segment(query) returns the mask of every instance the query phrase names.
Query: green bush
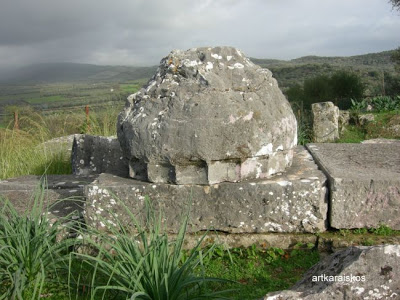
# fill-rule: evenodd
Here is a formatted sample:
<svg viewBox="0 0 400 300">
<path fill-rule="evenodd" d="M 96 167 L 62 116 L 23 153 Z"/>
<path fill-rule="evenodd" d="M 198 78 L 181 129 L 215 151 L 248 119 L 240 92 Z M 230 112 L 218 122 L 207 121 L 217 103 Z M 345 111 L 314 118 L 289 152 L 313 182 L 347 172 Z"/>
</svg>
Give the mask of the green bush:
<svg viewBox="0 0 400 300">
<path fill-rule="evenodd" d="M 351 99 L 361 99 L 364 93 L 365 87 L 359 75 L 354 73 L 342 70 L 336 72 L 330 76 L 326 75 L 320 75 L 305 80 L 303 86 L 295 85 L 289 88 L 286 92 L 289 101 L 292 102 L 303 101 L 305 109 L 310 109 L 312 103 L 331 101 L 341 109 L 349 109 L 351 105 Z"/>
<path fill-rule="evenodd" d="M 366 112 L 369 105 L 371 107 L 373 112 L 384 112 L 391 111 L 400 110 L 400 96 L 388 97 L 390 96 L 379 96 L 369 99 L 363 99 L 358 101 L 352 100 L 351 101 L 352 103 L 351 110 L 358 112 Z"/>
</svg>

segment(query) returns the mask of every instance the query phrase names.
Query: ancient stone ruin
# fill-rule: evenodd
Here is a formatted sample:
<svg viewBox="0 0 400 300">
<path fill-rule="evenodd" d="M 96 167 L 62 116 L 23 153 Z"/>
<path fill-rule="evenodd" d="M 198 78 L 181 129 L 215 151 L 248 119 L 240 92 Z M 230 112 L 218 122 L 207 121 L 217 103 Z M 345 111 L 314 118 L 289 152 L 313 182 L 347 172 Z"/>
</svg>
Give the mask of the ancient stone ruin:
<svg viewBox="0 0 400 300">
<path fill-rule="evenodd" d="M 54 201 L 66 195 L 81 196 L 84 200 L 74 206 L 74 200 L 64 207 L 78 207 L 77 211 L 87 224 L 107 231 L 107 225 L 125 221 L 127 207 L 139 217 L 144 210 L 146 195 L 150 198 L 155 209 L 161 209 L 165 215 L 164 223 L 168 231 L 174 233 L 179 228 L 181 217 L 191 205 L 189 232 L 197 232 L 211 228 L 226 233 L 225 242 L 233 246 L 244 245 L 251 241 L 272 241 L 267 244 L 274 247 L 283 240 L 288 246 L 301 236 L 290 234 L 323 232 L 329 229 L 376 228 L 383 224 L 400 230 L 400 152 L 398 143 L 343 144 L 319 143 L 296 146 L 296 121 L 291 109 L 270 72 L 253 64 L 238 49 L 227 47 L 191 49 L 187 51 L 173 51 L 163 59 L 155 75 L 139 92 L 128 97 L 125 108 L 118 117 L 118 138 L 83 135 L 75 135 L 72 152 L 72 168 L 75 175 L 49 176 L 49 200 Z M 38 178 L 28 177 L 0 181 L 0 193 L 15 202 L 22 209 L 27 206 L 20 201 L 32 193 Z M 330 103 L 317 104 L 314 110 L 323 125 L 319 127 L 322 138 L 337 132 L 338 120 L 337 109 Z M 57 218 L 69 210 L 55 208 L 50 212 Z"/>
<path fill-rule="evenodd" d="M 118 117 L 118 138 L 125 156 L 129 159 L 130 176 L 136 179 L 159 183 L 188 184 L 199 184 L 204 185 L 225 182 L 239 182 L 247 179 L 266 178 L 283 171 L 292 163 L 293 152 L 297 142 L 297 123 L 289 103 L 283 95 L 270 71 L 254 64 L 237 49 L 229 47 L 218 47 L 214 48 L 196 48 L 185 51 L 175 50 L 162 60 L 156 74 L 138 93 L 129 96 L 126 106 Z"/>
</svg>

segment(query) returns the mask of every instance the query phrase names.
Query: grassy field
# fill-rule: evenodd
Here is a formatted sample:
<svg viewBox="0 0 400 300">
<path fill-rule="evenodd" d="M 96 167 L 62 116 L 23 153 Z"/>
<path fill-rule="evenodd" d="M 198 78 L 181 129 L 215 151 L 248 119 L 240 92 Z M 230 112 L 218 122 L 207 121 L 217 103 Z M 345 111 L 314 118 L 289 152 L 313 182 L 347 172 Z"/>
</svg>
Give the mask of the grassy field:
<svg viewBox="0 0 400 300">
<path fill-rule="evenodd" d="M 89 120 L 87 120 L 84 109 L 68 111 L 59 111 L 48 114 L 44 114 L 36 112 L 31 108 L 21 108 L 19 118 L 19 129 L 15 131 L 13 120 L 10 120 L 5 128 L 0 128 L 0 179 L 20 176 L 25 175 L 62 174 L 71 174 L 70 153 L 65 150 L 69 147 L 54 147 L 45 142 L 55 138 L 78 133 L 84 133 L 108 136 L 116 135 L 116 122 L 118 114 L 121 110 L 124 104 L 120 103 L 116 105 L 111 104 L 90 110 Z"/>
</svg>

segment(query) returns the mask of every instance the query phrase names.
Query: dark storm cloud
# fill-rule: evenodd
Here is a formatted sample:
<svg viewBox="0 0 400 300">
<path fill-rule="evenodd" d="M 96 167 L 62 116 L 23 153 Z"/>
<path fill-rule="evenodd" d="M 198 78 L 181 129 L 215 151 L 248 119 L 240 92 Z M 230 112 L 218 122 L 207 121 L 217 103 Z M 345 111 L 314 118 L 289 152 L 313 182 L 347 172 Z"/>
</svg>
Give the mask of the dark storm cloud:
<svg viewBox="0 0 400 300">
<path fill-rule="evenodd" d="M 282 58 L 293 58 L 308 54 L 323 55 L 349 55 L 393 49 L 400 44 L 400 37 L 398 33 L 400 26 L 400 17 L 385 0 L 324 0 L 250 0 L 246 1 L 234 0 L 201 0 L 197 1 L 181 0 L 116 0 L 112 1 L 96 0 L 72 0 L 68 1 L 48 0 L 2 0 L 0 12 L 0 66 L 10 66 L 41 62 L 67 61 L 103 64 L 125 64 L 144 65 L 155 64 L 172 49 L 179 48 L 185 49 L 198 46 L 232 45 L 240 48 L 248 55 L 255 57 Z"/>
</svg>

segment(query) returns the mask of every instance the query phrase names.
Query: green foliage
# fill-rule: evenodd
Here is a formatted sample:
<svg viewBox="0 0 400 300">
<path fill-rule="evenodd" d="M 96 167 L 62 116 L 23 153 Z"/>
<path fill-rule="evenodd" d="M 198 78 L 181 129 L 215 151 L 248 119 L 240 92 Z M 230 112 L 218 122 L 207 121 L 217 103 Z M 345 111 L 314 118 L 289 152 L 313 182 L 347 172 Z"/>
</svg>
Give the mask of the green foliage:
<svg viewBox="0 0 400 300">
<path fill-rule="evenodd" d="M 311 104 L 318 102 L 333 101 L 341 109 L 349 109 L 351 99 L 362 99 L 365 88 L 360 77 L 354 73 L 341 70 L 336 72 L 332 76 L 324 75 L 319 75 L 305 80 L 303 86 L 295 85 L 288 89 L 286 93 L 290 102 L 303 101 L 305 108 L 310 110 Z"/>
<path fill-rule="evenodd" d="M 396 67 L 396 69 L 400 71 L 400 47 L 398 48 L 392 53 L 391 58 L 391 59 L 394 63 Z M 391 1 L 395 1 L 397 0 L 393 0 Z M 400 5 L 397 6 L 400 7 Z"/>
<path fill-rule="evenodd" d="M 45 173 L 50 174 L 67 174 L 71 172 L 70 159 L 66 152 L 58 151 L 54 151 L 43 144 L 42 143 L 49 138 L 45 128 L 39 127 L 32 127 L 28 132 L 21 130 L 0 129 L 0 179 L 2 179 L 30 174 L 41 175 Z"/>
<path fill-rule="evenodd" d="M 368 229 L 364 228 L 357 228 L 359 229 L 354 229 L 353 233 L 354 232 L 356 234 L 364 234 L 368 233 Z"/>
<path fill-rule="evenodd" d="M 400 95 L 400 74 L 393 74 L 386 72 L 384 74 L 384 94 L 387 95 L 394 97 L 394 96 L 399 95 Z M 400 61 L 399 63 L 399 70 L 400 68 Z"/>
<path fill-rule="evenodd" d="M 369 99 L 364 99 L 357 101 L 356 101 L 352 99 L 351 102 L 352 103 L 351 110 L 352 110 L 356 112 L 366 112 L 369 105 L 370 106 L 371 106 L 373 112 L 386 112 L 391 111 L 400 110 L 400 96 L 391 97 L 387 96 L 379 96 Z"/>
<path fill-rule="evenodd" d="M 312 140 L 312 120 L 311 113 L 309 110 L 305 110 L 303 106 L 303 102 L 291 102 L 291 105 L 296 117 L 297 123 L 297 132 L 298 144 L 300 145 L 304 145 L 311 142 Z"/>
<path fill-rule="evenodd" d="M 396 231 L 385 225 L 384 224 L 380 224 L 380 226 L 376 228 L 372 228 L 368 231 L 376 235 L 387 236 L 394 234 Z"/>
<path fill-rule="evenodd" d="M 65 239 L 57 240 L 59 222 L 51 225 L 47 217 L 46 209 L 44 207 L 44 188 L 40 188 L 36 193 L 32 205 L 32 210 L 28 213 L 22 214 L 16 210 L 10 202 L 4 199 L 0 199 L 1 210 L 0 213 L 0 299 L 14 299 L 18 300 L 35 299 L 39 298 L 43 290 L 44 286 L 50 282 L 57 281 L 58 269 L 65 266 L 64 263 L 69 249 L 74 243 L 74 241 Z"/>
<path fill-rule="evenodd" d="M 389 0 L 389 1 L 392 5 L 394 9 L 396 9 L 400 10 L 400 0 Z"/>
<path fill-rule="evenodd" d="M 366 135 L 364 131 L 361 127 L 354 125 L 350 125 L 348 126 L 347 126 L 345 131 L 341 133 L 340 137 L 341 138 L 335 142 L 339 143 L 359 143 L 364 140 L 366 139 Z"/>
<path fill-rule="evenodd" d="M 400 96 L 394 97 L 382 96 L 380 97 L 376 97 L 371 99 L 371 104 L 375 112 L 379 112 L 390 111 L 399 110 L 400 108 Z"/>
<path fill-rule="evenodd" d="M 332 75 L 330 79 L 330 83 L 332 86 L 332 94 L 335 103 L 339 108 L 344 109 L 348 109 L 350 106 L 350 99 L 361 99 L 363 96 L 365 88 L 360 76 L 355 73 L 344 71 L 338 71 Z"/>
<path fill-rule="evenodd" d="M 198 299 L 206 297 L 210 299 L 219 297 L 224 291 L 208 292 L 204 289 L 206 282 L 226 282 L 226 280 L 205 277 L 203 273 L 199 276 L 192 272 L 197 267 L 204 268 L 203 257 L 209 256 L 215 247 L 210 248 L 204 254 L 199 248 L 205 236 L 204 235 L 186 259 L 182 260 L 182 248 L 188 222 L 188 214 L 184 217 L 176 240 L 170 242 L 167 234 L 162 226 L 162 213 L 157 215 L 152 208 L 149 200 L 146 199 L 146 222 L 143 226 L 125 206 L 127 213 L 130 217 L 130 224 L 135 225 L 136 236 L 132 237 L 130 232 L 120 223 L 115 227 L 109 226 L 107 235 L 91 229 L 90 236 L 97 236 L 96 240 L 92 239 L 87 240 L 89 247 L 99 254 L 94 256 L 76 253 L 77 258 L 82 260 L 93 267 L 92 288 L 92 298 L 100 294 L 105 300 L 117 294 L 125 299 Z M 104 223 L 108 224 L 105 219 Z"/>
</svg>

